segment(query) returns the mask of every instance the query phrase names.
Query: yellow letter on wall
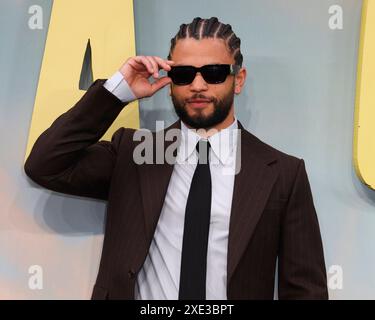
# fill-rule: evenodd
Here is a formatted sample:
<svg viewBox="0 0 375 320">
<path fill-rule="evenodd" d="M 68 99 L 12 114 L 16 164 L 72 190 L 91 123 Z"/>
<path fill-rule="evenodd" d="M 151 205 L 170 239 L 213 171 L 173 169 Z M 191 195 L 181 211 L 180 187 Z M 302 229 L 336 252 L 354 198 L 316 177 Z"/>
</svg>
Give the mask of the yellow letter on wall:
<svg viewBox="0 0 375 320">
<path fill-rule="evenodd" d="M 54 0 L 38 85 L 26 153 L 27 157 L 36 139 L 57 117 L 71 108 L 84 93 L 79 87 L 80 78 L 84 56 L 89 38 L 92 52 L 92 61 L 93 79 L 106 79 L 116 72 L 124 61 L 129 57 L 135 55 L 135 43 L 133 5 L 132 0 Z M 116 129 L 123 126 L 135 128 L 139 127 L 139 115 L 137 102 L 133 102 L 124 109 L 103 138 L 109 140 Z"/>
<path fill-rule="evenodd" d="M 359 55 L 357 86 L 356 105 L 354 131 L 354 153 L 353 155 L 356 172 L 361 181 L 371 188 L 375 190 L 375 0 L 363 0 L 363 6 L 361 35 Z"/>
</svg>

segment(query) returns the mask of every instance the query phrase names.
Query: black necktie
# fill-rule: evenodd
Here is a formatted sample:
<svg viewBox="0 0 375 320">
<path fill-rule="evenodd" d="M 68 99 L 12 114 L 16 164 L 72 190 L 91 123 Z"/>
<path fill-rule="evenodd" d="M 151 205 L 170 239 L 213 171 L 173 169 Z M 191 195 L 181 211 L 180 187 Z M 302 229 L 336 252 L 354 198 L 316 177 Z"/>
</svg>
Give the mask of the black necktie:
<svg viewBox="0 0 375 320">
<path fill-rule="evenodd" d="M 208 140 L 200 140 L 196 146 L 198 153 L 198 163 L 193 176 L 188 197 L 185 214 L 180 276 L 179 297 L 180 300 L 206 300 L 206 276 L 207 254 L 208 238 L 210 221 L 211 201 L 211 177 L 208 158 L 210 146 Z"/>
</svg>

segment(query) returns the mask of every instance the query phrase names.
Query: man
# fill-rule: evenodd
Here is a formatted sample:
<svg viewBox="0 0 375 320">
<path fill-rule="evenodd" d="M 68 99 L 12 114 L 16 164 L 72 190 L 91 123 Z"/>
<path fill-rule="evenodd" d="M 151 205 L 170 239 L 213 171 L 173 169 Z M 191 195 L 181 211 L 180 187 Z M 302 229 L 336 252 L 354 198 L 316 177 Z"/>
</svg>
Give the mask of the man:
<svg viewBox="0 0 375 320">
<path fill-rule="evenodd" d="M 25 165 L 25 173 L 36 182 L 49 189 L 70 194 L 108 200 L 107 216 L 103 249 L 98 277 L 92 295 L 92 299 L 273 299 L 276 268 L 278 272 L 278 298 L 283 299 L 327 299 L 326 273 L 319 227 L 308 180 L 303 161 L 278 151 L 262 142 L 243 128 L 234 113 L 234 96 L 242 91 L 246 77 L 246 70 L 242 65 L 240 42 L 230 26 L 219 22 L 217 18 L 204 19 L 196 18 L 190 23 L 181 25 L 179 32 L 172 40 L 168 60 L 153 56 L 138 56 L 128 59 L 110 80 L 97 80 L 75 106 L 58 118 L 37 140 Z M 135 138 L 139 131 L 121 128 L 114 133 L 111 142 L 99 141 L 128 101 L 150 96 L 168 84 L 177 116 L 181 119 L 161 132 L 164 138 L 163 153 L 172 144 L 166 137 L 175 129 L 180 133 L 175 162 L 139 163 L 135 156 L 141 141 Z M 157 132 L 152 134 L 152 160 L 160 147 L 156 141 Z M 159 69 L 167 71 L 168 75 L 160 78 Z M 157 80 L 153 83 L 149 81 L 151 75 Z M 234 139 L 221 139 L 229 135 Z"/>
</svg>

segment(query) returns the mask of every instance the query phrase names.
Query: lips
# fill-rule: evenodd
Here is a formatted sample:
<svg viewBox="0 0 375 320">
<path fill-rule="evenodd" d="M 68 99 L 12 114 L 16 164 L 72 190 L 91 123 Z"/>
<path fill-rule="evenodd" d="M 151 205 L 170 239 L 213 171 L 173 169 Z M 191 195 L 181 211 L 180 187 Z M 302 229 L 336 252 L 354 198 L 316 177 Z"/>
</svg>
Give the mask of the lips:
<svg viewBox="0 0 375 320">
<path fill-rule="evenodd" d="M 201 108 L 205 108 L 211 101 L 212 100 L 202 99 L 196 99 L 192 100 L 188 100 L 188 103 L 190 107 L 198 109 Z"/>
<path fill-rule="evenodd" d="M 190 103 L 208 103 L 211 101 L 207 99 L 192 99 L 187 101 Z"/>
</svg>

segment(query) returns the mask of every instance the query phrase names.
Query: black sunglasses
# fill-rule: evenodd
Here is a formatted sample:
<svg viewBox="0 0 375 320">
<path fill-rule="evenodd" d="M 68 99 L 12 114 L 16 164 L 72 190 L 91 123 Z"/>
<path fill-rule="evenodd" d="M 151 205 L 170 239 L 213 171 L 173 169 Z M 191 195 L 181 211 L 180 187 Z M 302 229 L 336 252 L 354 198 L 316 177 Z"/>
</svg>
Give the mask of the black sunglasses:
<svg viewBox="0 0 375 320">
<path fill-rule="evenodd" d="M 193 66 L 176 66 L 172 67 L 168 73 L 168 77 L 170 77 L 175 85 L 187 85 L 193 82 L 195 78 L 197 72 L 200 72 L 205 81 L 209 84 L 216 84 L 223 83 L 226 79 L 228 75 L 235 75 L 240 69 L 240 65 L 226 64 L 213 64 L 211 65 L 206 65 L 198 68 Z"/>
</svg>

